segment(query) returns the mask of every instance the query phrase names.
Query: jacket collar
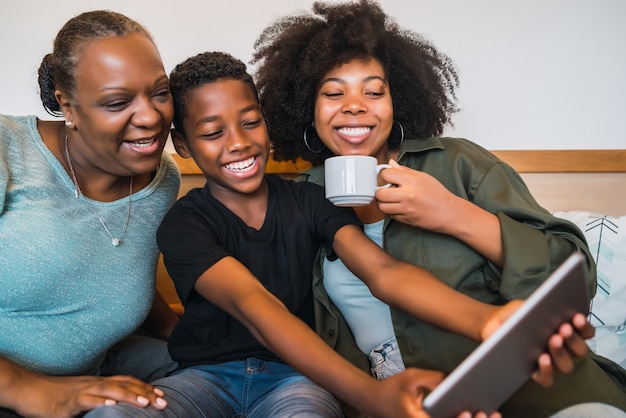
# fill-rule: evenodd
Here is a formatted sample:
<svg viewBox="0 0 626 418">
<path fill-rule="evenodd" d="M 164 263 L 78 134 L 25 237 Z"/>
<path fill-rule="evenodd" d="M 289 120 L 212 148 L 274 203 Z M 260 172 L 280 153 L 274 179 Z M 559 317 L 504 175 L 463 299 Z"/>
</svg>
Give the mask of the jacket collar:
<svg viewBox="0 0 626 418">
<path fill-rule="evenodd" d="M 443 141 L 438 137 L 428 137 L 430 138 L 410 139 L 405 139 L 402 144 L 400 149 L 400 153 L 398 159 L 400 160 L 405 153 L 417 153 L 433 149 L 444 149 L 445 147 Z"/>
</svg>

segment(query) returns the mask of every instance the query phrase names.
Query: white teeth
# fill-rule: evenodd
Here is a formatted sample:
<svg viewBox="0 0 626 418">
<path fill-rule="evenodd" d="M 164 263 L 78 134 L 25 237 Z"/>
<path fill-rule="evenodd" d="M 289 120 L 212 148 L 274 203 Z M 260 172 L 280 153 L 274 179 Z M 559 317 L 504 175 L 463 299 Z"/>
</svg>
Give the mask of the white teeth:
<svg viewBox="0 0 626 418">
<path fill-rule="evenodd" d="M 135 147 L 139 148 L 143 148 L 151 146 L 154 142 L 156 138 L 149 138 L 151 139 L 146 139 L 135 141 L 129 141 L 129 144 Z"/>
<path fill-rule="evenodd" d="M 372 129 L 368 127 L 344 127 L 339 129 L 338 128 L 338 132 L 344 135 L 351 136 L 359 136 L 367 134 Z"/>
<path fill-rule="evenodd" d="M 251 158 L 241 161 L 234 162 L 229 164 L 225 165 L 225 169 L 226 168 L 233 171 L 244 171 L 250 169 L 254 164 L 256 159 L 255 157 L 251 157 Z"/>
</svg>

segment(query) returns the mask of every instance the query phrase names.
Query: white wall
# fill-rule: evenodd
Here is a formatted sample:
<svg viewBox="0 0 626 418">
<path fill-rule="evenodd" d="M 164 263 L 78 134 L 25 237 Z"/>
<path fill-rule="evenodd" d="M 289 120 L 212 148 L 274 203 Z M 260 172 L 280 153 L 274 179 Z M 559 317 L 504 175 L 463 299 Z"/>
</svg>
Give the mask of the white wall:
<svg viewBox="0 0 626 418">
<path fill-rule="evenodd" d="M 626 149 L 626 0 L 411 0 L 380 0 L 380 4 L 403 25 L 423 34 L 454 59 L 460 72 L 459 105 L 463 110 L 454 117 L 455 128 L 447 133 L 468 138 L 490 149 Z M 205 0 L 180 0 L 165 2 L 150 0 L 87 0 L 75 1 L 21 0 L 2 3 L 0 19 L 0 114 L 36 114 L 43 118 L 49 118 L 39 103 L 36 73 L 42 57 L 51 50 L 53 38 L 67 19 L 80 12 L 92 9 L 107 8 L 122 12 L 146 25 L 155 37 L 168 71 L 185 58 L 205 50 L 224 50 L 247 62 L 251 58 L 254 40 L 263 28 L 277 16 L 311 7 L 312 0 L 231 0 L 224 2 Z"/>
</svg>

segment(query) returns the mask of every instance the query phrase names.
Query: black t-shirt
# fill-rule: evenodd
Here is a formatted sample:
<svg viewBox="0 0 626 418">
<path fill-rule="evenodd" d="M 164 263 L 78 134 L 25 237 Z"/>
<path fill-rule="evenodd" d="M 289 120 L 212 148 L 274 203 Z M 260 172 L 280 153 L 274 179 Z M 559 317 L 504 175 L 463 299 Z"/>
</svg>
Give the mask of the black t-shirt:
<svg viewBox="0 0 626 418">
<path fill-rule="evenodd" d="M 279 360 L 276 356 L 260 344 L 240 322 L 198 294 L 194 288 L 195 282 L 204 272 L 225 256 L 233 256 L 248 268 L 268 290 L 283 302 L 289 311 L 313 328 L 312 275 L 313 265 L 319 246 L 324 244 L 329 258 L 336 258 L 332 249 L 334 235 L 342 227 L 349 224 L 362 226 L 352 209 L 337 207 L 325 199 L 323 187 L 310 183 L 290 181 L 268 174 L 268 203 L 265 221 L 260 230 L 249 227 L 235 214 L 213 197 L 208 187 L 193 189 L 176 203 L 165 217 L 158 231 L 158 241 L 168 271 L 174 282 L 185 311 L 169 340 L 170 353 L 181 367 L 198 364 L 211 364 L 254 357 L 267 360 Z"/>
</svg>

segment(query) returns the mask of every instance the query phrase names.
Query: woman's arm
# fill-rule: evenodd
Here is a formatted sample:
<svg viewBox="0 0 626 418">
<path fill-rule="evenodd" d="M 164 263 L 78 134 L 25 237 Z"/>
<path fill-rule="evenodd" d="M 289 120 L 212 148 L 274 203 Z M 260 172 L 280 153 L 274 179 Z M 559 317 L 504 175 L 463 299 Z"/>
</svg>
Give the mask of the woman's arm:
<svg viewBox="0 0 626 418">
<path fill-rule="evenodd" d="M 163 409 L 167 405 L 161 397 L 163 393 L 152 386 L 137 379 L 127 376 L 101 377 L 89 376 L 57 377 L 41 375 L 30 371 L 0 356 L 0 406 L 13 410 L 25 417 L 42 417 L 51 418 L 73 416 L 102 405 L 123 402 L 129 403 L 141 407 L 151 404 L 159 409 Z"/>
<path fill-rule="evenodd" d="M 164 340 L 168 340 L 170 335 L 178 321 L 179 315 L 173 310 L 172 306 L 168 305 L 163 297 L 157 289 L 155 292 L 153 303 L 151 310 L 143 324 L 146 330 L 156 337 Z"/>
<path fill-rule="evenodd" d="M 379 189 L 376 194 L 379 209 L 397 221 L 447 235 L 453 236 L 469 246 L 499 267 L 504 266 L 504 253 L 502 243 L 500 224 L 498 217 L 469 201 L 453 194 L 447 189 L 435 178 L 429 174 L 400 165 L 396 161 L 390 160 L 391 169 L 385 170 L 380 174 L 384 181 L 392 183 L 396 187 Z"/>
</svg>

